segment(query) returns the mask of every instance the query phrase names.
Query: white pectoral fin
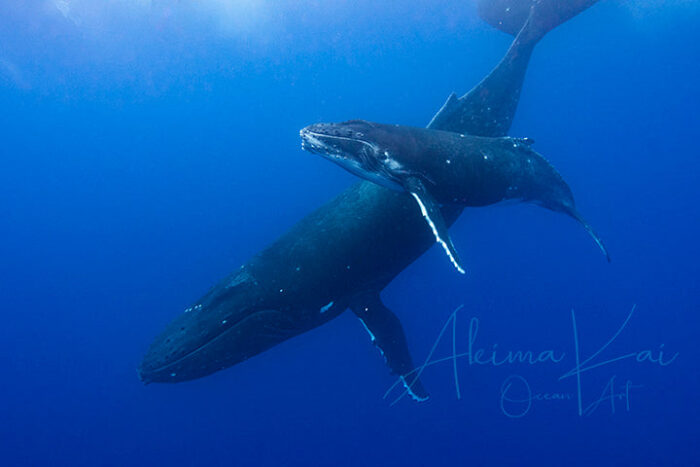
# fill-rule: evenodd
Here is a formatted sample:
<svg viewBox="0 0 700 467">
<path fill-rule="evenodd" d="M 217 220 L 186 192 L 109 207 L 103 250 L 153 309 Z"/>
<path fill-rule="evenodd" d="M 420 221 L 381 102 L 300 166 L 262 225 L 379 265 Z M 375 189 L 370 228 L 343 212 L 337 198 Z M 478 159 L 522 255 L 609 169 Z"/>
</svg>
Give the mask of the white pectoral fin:
<svg viewBox="0 0 700 467">
<path fill-rule="evenodd" d="M 417 178 L 411 177 L 405 183 L 405 187 L 417 202 L 424 218 L 430 227 L 437 241 L 443 248 L 454 266 L 460 274 L 465 274 L 465 270 L 462 266 L 459 256 L 453 244 L 448 231 L 447 226 L 440 210 L 438 204 L 426 189 L 423 183 Z"/>
</svg>

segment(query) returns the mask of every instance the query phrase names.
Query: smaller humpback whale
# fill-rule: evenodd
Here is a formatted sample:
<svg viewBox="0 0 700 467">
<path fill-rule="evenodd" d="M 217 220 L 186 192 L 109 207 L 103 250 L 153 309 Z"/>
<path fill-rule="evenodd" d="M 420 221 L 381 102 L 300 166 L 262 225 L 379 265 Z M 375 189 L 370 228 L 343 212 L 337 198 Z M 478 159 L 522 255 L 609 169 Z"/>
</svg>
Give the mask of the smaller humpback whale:
<svg viewBox="0 0 700 467">
<path fill-rule="evenodd" d="M 531 202 L 556 212 L 567 214 L 581 223 L 610 261 L 608 253 L 599 237 L 577 211 L 571 189 L 553 166 L 531 148 L 532 141 L 526 138 L 501 137 L 497 138 L 472 136 L 444 131 L 374 123 L 361 120 L 354 120 L 342 123 L 321 123 L 308 126 L 300 131 L 303 149 L 323 156 L 356 175 L 385 187 L 410 193 L 418 204 L 438 243 L 442 245 L 453 264 L 460 273 L 465 272 L 447 229 L 447 224 L 440 211 L 441 205 L 484 206 L 508 200 Z"/>
</svg>

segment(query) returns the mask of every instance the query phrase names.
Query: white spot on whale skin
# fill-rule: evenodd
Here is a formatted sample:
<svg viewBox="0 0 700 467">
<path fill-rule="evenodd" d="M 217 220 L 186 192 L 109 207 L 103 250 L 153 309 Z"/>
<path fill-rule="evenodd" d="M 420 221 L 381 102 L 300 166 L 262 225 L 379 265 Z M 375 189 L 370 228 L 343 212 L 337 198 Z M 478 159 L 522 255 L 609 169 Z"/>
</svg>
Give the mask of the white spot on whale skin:
<svg viewBox="0 0 700 467">
<path fill-rule="evenodd" d="M 420 397 L 414 393 L 403 376 L 401 376 L 400 379 L 404 387 L 410 396 L 416 401 L 421 402 L 425 401 L 429 398 L 427 397 Z"/>
<path fill-rule="evenodd" d="M 334 301 L 330 301 L 329 303 L 322 307 L 321 306 L 320 313 L 324 313 L 330 309 L 334 304 Z"/>
<path fill-rule="evenodd" d="M 227 289 L 232 288 L 249 281 L 253 281 L 253 277 L 245 269 L 243 265 L 239 271 L 231 281 L 226 286 Z"/>
<path fill-rule="evenodd" d="M 361 322 L 363 326 L 370 336 L 372 342 L 374 343 L 376 339 L 375 336 L 370 330 L 364 321 L 360 317 L 360 322 Z"/>
<path fill-rule="evenodd" d="M 387 165 L 390 170 L 395 171 L 400 170 L 404 167 L 400 163 L 393 159 L 390 159 Z"/>
<path fill-rule="evenodd" d="M 371 342 L 375 345 L 386 362 L 387 360 L 386 356 L 382 348 L 377 345 L 375 336 L 370 330 L 364 321 L 365 320 L 359 319 L 363 326 L 370 336 L 371 340 Z M 369 310 L 365 307 L 365 311 Z"/>
</svg>

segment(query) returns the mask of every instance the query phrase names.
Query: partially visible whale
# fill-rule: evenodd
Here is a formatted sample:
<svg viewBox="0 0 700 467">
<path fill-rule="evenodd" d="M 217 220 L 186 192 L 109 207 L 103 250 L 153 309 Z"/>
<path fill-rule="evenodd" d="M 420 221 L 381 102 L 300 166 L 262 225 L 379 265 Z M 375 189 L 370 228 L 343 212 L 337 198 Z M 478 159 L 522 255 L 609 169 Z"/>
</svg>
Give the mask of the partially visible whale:
<svg viewBox="0 0 700 467">
<path fill-rule="evenodd" d="M 440 211 L 440 205 L 485 206 L 508 200 L 515 200 L 534 203 L 551 210 L 567 214 L 582 224 L 609 260 L 608 252 L 599 237 L 577 211 L 571 189 L 554 167 L 531 148 L 532 140 L 505 137 L 495 138 L 474 136 L 443 131 L 354 120 L 341 123 L 320 123 L 311 125 L 301 130 L 302 148 L 310 152 L 319 154 L 361 177 L 392 189 L 404 190 L 412 195 L 436 238 L 460 274 L 465 272 L 447 229 L 447 225 Z"/>
<path fill-rule="evenodd" d="M 383 353 L 390 370 L 401 378 L 415 399 L 423 400 L 429 396 L 419 380 L 412 376 L 413 365 L 404 332 L 398 317 L 381 302 L 380 293 L 398 274 L 435 243 L 411 197 L 362 180 L 303 219 L 276 241 L 219 283 L 179 314 L 153 341 L 139 367 L 139 375 L 143 382 L 175 383 L 205 376 L 244 361 L 263 351 L 332 320 L 349 308 L 358 316 L 370 334 L 371 340 Z M 521 30 L 502 60 L 479 85 L 460 98 L 452 94 L 430 123 L 431 128 L 483 136 L 504 136 L 510 127 L 530 56 L 539 38 L 548 30 L 521 27 L 529 18 L 552 19 L 556 24 L 586 8 L 579 0 L 557 0 L 557 7 L 564 5 L 570 10 L 566 17 L 558 18 L 559 8 L 539 8 L 529 0 L 509 0 L 503 1 L 479 0 L 489 18 L 504 18 L 521 5 L 531 12 L 519 20 Z M 462 211 L 462 206 L 447 206 L 441 209 L 446 225 L 453 223 Z"/>
</svg>

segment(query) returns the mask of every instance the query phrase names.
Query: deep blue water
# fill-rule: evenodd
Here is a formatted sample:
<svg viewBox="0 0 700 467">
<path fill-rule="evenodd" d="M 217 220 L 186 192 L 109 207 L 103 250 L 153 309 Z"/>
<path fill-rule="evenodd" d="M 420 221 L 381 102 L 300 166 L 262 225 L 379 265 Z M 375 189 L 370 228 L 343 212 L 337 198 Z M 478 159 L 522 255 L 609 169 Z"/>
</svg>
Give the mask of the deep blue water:
<svg viewBox="0 0 700 467">
<path fill-rule="evenodd" d="M 356 181 L 349 173 L 299 149 L 298 130 L 309 123 L 357 118 L 420 126 L 426 124 L 452 90 L 464 94 L 486 74 L 506 50 L 511 38 L 480 21 L 471 2 L 424 0 L 405 2 L 339 1 L 203 0 L 193 7 L 177 1 L 10 1 L 0 2 L 0 236 L 0 465 L 582 465 L 700 465 L 697 455 L 700 380 L 696 342 L 700 330 L 699 199 L 700 8 L 690 0 L 604 1 L 551 33 L 536 47 L 511 135 L 529 137 L 570 183 L 582 212 L 604 238 L 613 258 L 608 265 L 582 229 L 569 219 L 532 206 L 516 205 L 466 210 L 451 232 L 470 270 L 465 278 L 455 273 L 437 246 L 409 267 L 382 294 L 404 324 L 414 359 L 423 362 L 452 311 L 464 304 L 457 317 L 457 352 L 467 352 L 469 319 L 480 321 L 472 350 L 551 352 L 564 358 L 560 363 L 480 365 L 464 357 L 456 361 L 461 397 L 457 399 L 452 362 L 428 367 L 422 377 L 433 397 L 424 404 L 382 398 L 394 380 L 357 320 L 350 313 L 232 368 L 190 383 L 143 386 L 135 371 L 152 338 L 188 304 L 303 217 Z M 626 327 L 590 364 L 629 356 L 560 381 L 575 365 L 574 309 L 581 361 L 596 353 L 622 325 L 636 304 Z M 530 391 L 532 403 L 502 401 L 504 380 L 513 382 L 508 397 L 521 400 Z M 451 327 L 434 356 L 451 353 Z"/>
</svg>

